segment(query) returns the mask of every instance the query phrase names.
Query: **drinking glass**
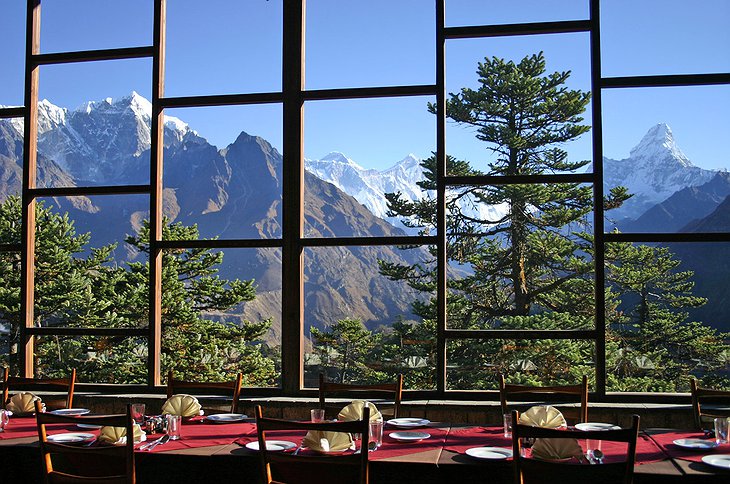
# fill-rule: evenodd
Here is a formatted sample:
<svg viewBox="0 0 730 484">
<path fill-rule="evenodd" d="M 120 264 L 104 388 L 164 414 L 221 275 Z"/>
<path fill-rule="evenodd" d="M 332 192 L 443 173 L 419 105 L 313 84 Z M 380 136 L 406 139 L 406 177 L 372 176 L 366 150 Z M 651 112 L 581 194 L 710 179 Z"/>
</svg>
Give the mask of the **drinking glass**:
<svg viewBox="0 0 730 484">
<path fill-rule="evenodd" d="M 166 417 L 167 424 L 167 428 L 166 432 L 169 436 L 171 440 L 177 440 L 181 438 L 181 434 L 182 416 L 169 414 Z"/>
<path fill-rule="evenodd" d="M 0 409 L 0 432 L 3 432 L 6 426 L 9 421 L 9 412 L 4 409 Z"/>
<path fill-rule="evenodd" d="M 503 417 L 504 437 L 511 438 L 512 434 L 512 417 L 511 413 L 504 413 Z"/>
<path fill-rule="evenodd" d="M 311 417 L 311 422 L 320 422 L 324 421 L 325 415 L 325 411 L 324 409 L 316 408 L 318 409 L 313 409 L 310 411 Z"/>
<path fill-rule="evenodd" d="M 383 437 L 383 420 L 372 420 L 369 424 L 369 443 L 368 448 L 370 449 L 372 443 L 375 447 L 370 450 L 374 450 L 378 448 L 382 445 Z"/>
<path fill-rule="evenodd" d="M 131 406 L 131 411 L 134 422 L 141 425 L 144 424 L 145 416 L 145 409 L 146 407 L 144 403 L 133 403 Z"/>
<path fill-rule="evenodd" d="M 730 418 L 714 418 L 714 424 L 716 443 L 719 445 L 728 443 L 728 430 L 730 422 Z"/>
</svg>

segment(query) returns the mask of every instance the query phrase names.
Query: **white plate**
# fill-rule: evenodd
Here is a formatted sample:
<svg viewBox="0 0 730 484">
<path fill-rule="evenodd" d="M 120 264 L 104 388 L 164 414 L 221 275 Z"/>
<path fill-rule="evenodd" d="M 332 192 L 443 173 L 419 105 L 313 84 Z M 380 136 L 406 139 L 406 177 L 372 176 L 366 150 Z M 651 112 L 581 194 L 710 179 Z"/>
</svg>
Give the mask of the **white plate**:
<svg viewBox="0 0 730 484">
<path fill-rule="evenodd" d="M 59 409 L 48 412 L 56 415 L 75 416 L 89 414 L 91 410 L 83 408 L 70 408 L 68 409 Z"/>
<path fill-rule="evenodd" d="M 266 443 L 267 450 L 270 452 L 275 452 L 287 450 L 298 447 L 295 443 L 289 441 L 275 440 L 267 440 Z M 251 450 L 258 451 L 259 449 L 259 441 L 253 441 L 246 444 L 245 447 Z"/>
<path fill-rule="evenodd" d="M 615 430 L 620 430 L 621 427 L 608 423 L 594 422 L 586 422 L 584 423 L 579 423 L 575 425 L 575 428 L 582 431 L 592 431 Z"/>
<path fill-rule="evenodd" d="M 230 413 L 226 414 L 219 414 L 207 415 L 206 420 L 217 423 L 226 423 L 239 422 L 244 420 L 248 418 L 247 415 L 234 413 Z"/>
<path fill-rule="evenodd" d="M 430 422 L 430 420 L 417 418 L 397 418 L 386 421 L 389 424 L 401 428 L 411 428 L 427 426 Z"/>
<path fill-rule="evenodd" d="M 730 454 L 720 454 L 718 455 L 707 455 L 702 457 L 702 461 L 712 466 L 721 468 L 726 469 L 730 469 Z"/>
<path fill-rule="evenodd" d="M 673 441 L 673 444 L 683 448 L 690 449 L 697 449 L 701 450 L 706 449 L 711 449 L 719 445 L 713 440 L 693 438 L 689 438 L 687 439 L 678 439 Z"/>
<path fill-rule="evenodd" d="M 61 434 L 48 435 L 47 440 L 50 442 L 66 444 L 81 443 L 90 442 L 96 438 L 94 434 L 86 433 L 59 433 Z"/>
<path fill-rule="evenodd" d="M 474 458 L 492 460 L 504 460 L 512 457 L 513 453 L 512 449 L 499 447 L 478 447 L 474 448 L 466 449 L 466 454 Z"/>
<path fill-rule="evenodd" d="M 412 431 L 405 431 L 401 432 L 393 432 L 388 435 L 395 440 L 402 441 L 418 441 L 432 437 L 429 433 L 424 432 Z"/>
<path fill-rule="evenodd" d="M 86 424 L 80 423 L 76 425 L 78 428 L 87 429 L 100 429 L 101 427 L 100 425 Z"/>
</svg>

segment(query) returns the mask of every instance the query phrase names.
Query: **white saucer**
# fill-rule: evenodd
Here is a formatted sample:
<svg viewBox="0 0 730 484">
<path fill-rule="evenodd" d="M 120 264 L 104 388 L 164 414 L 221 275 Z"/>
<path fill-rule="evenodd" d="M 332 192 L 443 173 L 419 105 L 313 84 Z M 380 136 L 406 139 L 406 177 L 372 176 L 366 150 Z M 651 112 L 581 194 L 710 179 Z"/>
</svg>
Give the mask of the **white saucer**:
<svg viewBox="0 0 730 484">
<path fill-rule="evenodd" d="M 474 458 L 490 460 L 504 460 L 512 457 L 513 453 L 512 449 L 500 447 L 474 447 L 466 450 L 466 454 Z"/>
<path fill-rule="evenodd" d="M 707 464 L 712 466 L 721 468 L 726 469 L 730 469 L 730 454 L 720 454 L 716 455 L 707 455 L 702 457 L 702 461 Z"/>
<path fill-rule="evenodd" d="M 275 452 L 289 450 L 298 446 L 294 443 L 289 441 L 277 440 L 267 440 L 266 443 L 267 451 L 271 452 Z M 259 441 L 253 441 L 246 444 L 245 443 L 245 447 L 251 450 L 258 451 L 259 449 Z"/>
<path fill-rule="evenodd" d="M 673 445 L 674 444 L 680 447 L 688 449 L 703 450 L 715 448 L 718 444 L 713 440 L 693 438 L 689 438 L 687 439 L 678 439 L 673 441 Z"/>
<path fill-rule="evenodd" d="M 421 427 L 426 426 L 430 424 L 430 420 L 417 418 L 397 418 L 386 421 L 389 424 L 401 428 L 410 428 Z"/>
<path fill-rule="evenodd" d="M 226 414 L 215 414 L 206 416 L 205 419 L 212 422 L 217 423 L 227 423 L 240 422 L 248 418 L 247 415 L 234 413 L 228 413 Z"/>
<path fill-rule="evenodd" d="M 592 431 L 615 430 L 620 430 L 621 427 L 608 423 L 594 422 L 585 422 L 583 423 L 579 423 L 575 425 L 575 428 L 582 431 Z"/>
<path fill-rule="evenodd" d="M 79 423 L 75 425 L 78 426 L 76 427 L 83 429 L 99 429 L 102 427 L 99 425 L 88 424 L 80 423 Z"/>
<path fill-rule="evenodd" d="M 94 434 L 86 433 L 60 433 L 60 434 L 47 435 L 47 440 L 50 442 L 65 444 L 71 444 L 84 443 L 92 441 L 96 438 Z"/>
<path fill-rule="evenodd" d="M 66 409 L 59 409 L 48 412 L 49 413 L 57 415 L 74 416 L 84 415 L 90 413 L 90 409 L 80 408 L 70 408 Z"/>
<path fill-rule="evenodd" d="M 419 441 L 431 437 L 430 433 L 415 431 L 405 431 L 401 432 L 393 432 L 389 434 L 389 437 L 395 440 L 402 441 Z"/>
</svg>

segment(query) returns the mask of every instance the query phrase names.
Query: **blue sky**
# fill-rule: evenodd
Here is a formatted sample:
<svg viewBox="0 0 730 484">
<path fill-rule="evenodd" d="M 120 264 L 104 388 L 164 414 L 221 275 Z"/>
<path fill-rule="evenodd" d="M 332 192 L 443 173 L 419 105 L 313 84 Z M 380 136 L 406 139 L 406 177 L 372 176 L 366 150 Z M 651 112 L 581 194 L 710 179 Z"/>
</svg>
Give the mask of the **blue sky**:
<svg viewBox="0 0 730 484">
<path fill-rule="evenodd" d="M 306 88 L 310 89 L 434 83 L 434 3 L 429 0 L 307 0 Z M 281 0 L 208 1 L 168 0 L 168 45 L 166 69 L 166 96 L 245 92 L 265 92 L 281 90 Z M 730 72 L 730 58 L 726 50 L 730 43 L 730 2 L 723 0 L 688 2 L 684 0 L 609 0 L 602 9 L 602 63 L 605 76 L 721 72 Z M 697 165 L 714 168 L 730 166 L 724 146 L 728 128 L 726 113 L 730 111 L 730 87 L 713 87 L 604 90 L 604 154 L 623 159 L 649 128 L 660 121 L 670 124 L 680 147 Z M 425 111 L 429 97 L 313 102 L 305 106 L 305 156 L 318 159 L 331 151 L 341 151 L 365 167 L 386 168 L 411 153 L 424 158 L 434 149 L 435 119 Z M 150 0 L 47 0 L 43 4 L 41 47 L 43 52 L 149 45 L 152 34 Z M 475 65 L 487 55 L 516 59 L 543 50 L 550 70 L 572 70 L 571 88 L 589 89 L 588 35 L 582 33 L 546 36 L 450 41 L 447 46 L 447 90 L 476 86 Z M 124 97 L 134 90 L 149 98 L 151 80 L 149 59 L 42 67 L 40 97 L 72 109 L 89 100 Z M 447 24 L 452 26 L 476 24 L 587 18 L 588 0 L 447 0 Z M 281 148 L 281 107 L 277 105 L 168 110 L 167 114 L 180 117 L 220 148 L 233 141 L 241 130 L 261 136 Z M 5 66 L 0 72 L 0 104 L 22 105 L 25 0 L 4 0 L 0 6 L 0 27 L 4 41 L 0 50 Z M 447 133 L 448 152 L 476 163 L 485 158 L 485 149 L 465 128 L 449 125 Z M 568 146 L 571 156 L 582 159 L 590 157 L 590 135 Z"/>
</svg>

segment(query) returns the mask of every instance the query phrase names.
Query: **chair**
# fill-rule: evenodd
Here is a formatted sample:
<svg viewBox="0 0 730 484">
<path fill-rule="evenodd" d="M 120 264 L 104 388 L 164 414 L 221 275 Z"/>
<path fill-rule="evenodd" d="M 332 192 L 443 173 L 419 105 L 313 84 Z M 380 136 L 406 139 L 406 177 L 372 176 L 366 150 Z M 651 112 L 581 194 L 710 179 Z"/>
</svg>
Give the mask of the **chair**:
<svg viewBox="0 0 730 484">
<path fill-rule="evenodd" d="M 626 429 L 593 431 L 569 430 L 542 428 L 513 423 L 512 432 L 514 484 L 528 484 L 533 483 L 547 484 L 551 483 L 562 484 L 578 483 L 583 484 L 618 483 L 631 484 L 633 477 L 637 439 L 639 427 L 639 415 L 633 415 L 631 427 Z M 522 456 L 522 439 L 538 439 L 540 438 L 563 439 L 570 438 L 580 441 L 586 439 L 615 442 L 624 442 L 628 444 L 626 460 L 621 462 L 590 465 L 582 463 L 577 466 L 575 462 L 549 461 Z M 519 422 L 519 412 L 513 409 L 512 414 L 513 422 Z"/>
<path fill-rule="evenodd" d="M 66 378 L 43 379 L 39 378 L 30 378 L 10 376 L 8 368 L 6 367 L 3 374 L 3 408 L 7 405 L 12 396 L 11 392 L 22 391 L 30 391 L 34 393 L 39 393 L 48 410 L 64 408 L 72 408 L 76 378 L 76 369 L 73 369 L 70 377 Z M 41 395 L 42 391 L 47 391 L 66 392 L 65 397 L 56 397 L 48 395 Z"/>
<path fill-rule="evenodd" d="M 402 398 L 403 374 L 398 375 L 395 383 L 373 384 L 351 384 L 337 383 L 326 381 L 324 375 L 320 373 L 319 378 L 319 407 L 325 410 L 326 415 L 328 415 L 327 409 L 331 411 L 336 407 L 331 405 L 327 407 L 326 402 L 327 397 L 357 397 L 363 399 L 370 399 L 374 396 L 378 397 L 374 401 L 385 418 L 394 418 L 398 418 Z M 383 412 L 380 408 L 384 403 L 386 407 L 392 405 L 392 412 Z M 381 402 L 381 397 L 387 398 Z M 340 411 L 341 406 L 335 409 Z"/>
<path fill-rule="evenodd" d="M 42 404 L 36 400 L 36 416 L 44 480 L 48 484 L 86 483 L 93 484 L 134 484 L 136 480 L 134 449 L 134 438 L 128 439 L 125 445 L 68 445 L 49 441 L 46 429 L 47 424 L 82 424 L 122 427 L 126 427 L 126 435 L 133 435 L 133 422 L 131 414 L 131 406 L 127 405 L 126 413 L 118 415 L 88 416 L 67 416 L 41 412 Z"/>
<path fill-rule="evenodd" d="M 235 381 L 223 382 L 198 382 L 175 380 L 173 375 L 173 371 L 169 370 L 167 380 L 167 398 L 179 393 L 198 393 L 202 390 L 214 391 L 213 395 L 230 395 L 232 399 L 230 413 L 238 413 L 239 403 L 239 399 L 242 383 L 242 373 L 238 373 Z"/>
<path fill-rule="evenodd" d="M 588 387 L 587 376 L 583 376 L 581 384 L 561 386 L 550 386 L 542 387 L 512 384 L 506 384 L 504 375 L 500 374 L 499 378 L 500 392 L 500 398 L 502 414 L 505 415 L 509 412 L 507 402 L 507 398 L 514 395 L 542 399 L 546 395 L 574 395 L 580 403 L 580 410 L 575 423 L 587 422 L 588 404 Z M 563 412 L 569 414 L 571 412 Z"/>
<path fill-rule="evenodd" d="M 272 479 L 272 463 L 276 474 L 282 472 L 297 482 L 329 483 L 336 480 L 341 482 L 367 484 L 369 478 L 368 474 L 369 470 L 367 445 L 358 453 L 348 453 L 336 456 L 328 455 L 296 455 L 296 453 L 270 452 L 266 450 L 266 433 L 270 431 L 307 431 L 314 430 L 344 432 L 361 434 L 366 443 L 369 435 L 369 408 L 363 408 L 363 420 L 349 421 L 300 422 L 262 417 L 262 406 L 256 406 L 257 435 L 258 439 L 262 475 L 264 484 L 284 484 L 284 482 Z M 323 477 L 322 472 L 330 472 L 327 476 Z M 352 473 L 344 472 L 348 468 Z"/>
<path fill-rule="evenodd" d="M 723 418 L 730 417 L 730 391 L 725 391 L 699 387 L 696 379 L 692 378 L 690 381 L 691 386 L 692 406 L 694 419 L 697 430 L 702 430 L 713 427 L 715 417 Z M 711 407 L 712 413 L 706 411 L 708 407 Z M 716 408 L 719 404 L 724 408 Z M 703 404 L 705 409 L 703 411 Z"/>
</svg>

